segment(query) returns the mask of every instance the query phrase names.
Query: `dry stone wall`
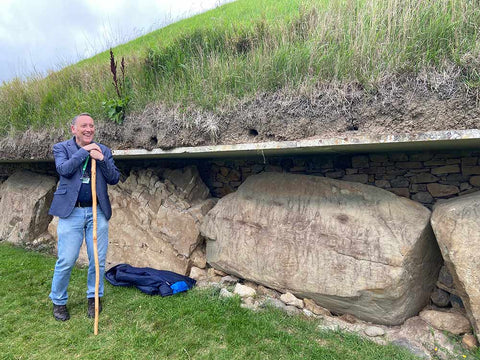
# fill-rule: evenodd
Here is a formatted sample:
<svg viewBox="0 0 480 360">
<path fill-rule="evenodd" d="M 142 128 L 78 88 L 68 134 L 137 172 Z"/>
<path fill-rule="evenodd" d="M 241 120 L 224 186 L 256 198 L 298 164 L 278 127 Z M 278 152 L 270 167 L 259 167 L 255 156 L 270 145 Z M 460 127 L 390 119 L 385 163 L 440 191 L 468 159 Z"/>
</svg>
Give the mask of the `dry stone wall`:
<svg viewBox="0 0 480 360">
<path fill-rule="evenodd" d="M 480 177 L 479 152 L 468 151 L 456 152 L 407 152 L 375 153 L 356 155 L 341 155 L 270 158 L 261 157 L 249 160 L 230 160 L 212 161 L 201 167 L 204 180 L 211 189 L 214 196 L 221 197 L 236 190 L 245 179 L 254 174 L 262 172 L 282 172 L 323 176 L 330 178 L 372 185 L 419 202 L 429 208 L 439 199 L 454 197 L 480 190 Z"/>
</svg>

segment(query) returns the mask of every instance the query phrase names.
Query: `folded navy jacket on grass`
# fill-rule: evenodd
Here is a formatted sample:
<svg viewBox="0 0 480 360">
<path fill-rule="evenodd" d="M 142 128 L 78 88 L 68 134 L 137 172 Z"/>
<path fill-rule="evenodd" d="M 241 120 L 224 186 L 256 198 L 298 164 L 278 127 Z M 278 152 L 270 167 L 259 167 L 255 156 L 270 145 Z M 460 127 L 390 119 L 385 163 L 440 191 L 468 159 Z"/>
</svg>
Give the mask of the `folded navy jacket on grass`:
<svg viewBox="0 0 480 360">
<path fill-rule="evenodd" d="M 119 264 L 108 270 L 105 274 L 106 280 L 113 285 L 118 286 L 134 286 L 143 292 L 152 295 L 168 296 L 173 294 L 191 289 L 195 285 L 196 281 L 190 277 L 178 274 L 174 272 L 163 270 L 158 270 L 147 267 L 142 268 L 134 267 L 128 264 Z"/>
</svg>

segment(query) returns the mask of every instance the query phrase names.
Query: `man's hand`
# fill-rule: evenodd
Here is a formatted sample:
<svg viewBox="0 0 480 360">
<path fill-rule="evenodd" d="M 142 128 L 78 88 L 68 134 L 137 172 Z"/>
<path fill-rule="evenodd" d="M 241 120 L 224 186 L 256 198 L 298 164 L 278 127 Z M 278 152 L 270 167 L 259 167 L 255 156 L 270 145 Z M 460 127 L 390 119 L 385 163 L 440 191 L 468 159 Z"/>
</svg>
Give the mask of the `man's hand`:
<svg viewBox="0 0 480 360">
<path fill-rule="evenodd" d="M 94 142 L 83 147 L 86 151 L 88 151 L 91 157 L 92 158 L 97 160 L 102 161 L 104 160 L 104 156 L 102 152 L 100 147 L 96 144 Z"/>
</svg>

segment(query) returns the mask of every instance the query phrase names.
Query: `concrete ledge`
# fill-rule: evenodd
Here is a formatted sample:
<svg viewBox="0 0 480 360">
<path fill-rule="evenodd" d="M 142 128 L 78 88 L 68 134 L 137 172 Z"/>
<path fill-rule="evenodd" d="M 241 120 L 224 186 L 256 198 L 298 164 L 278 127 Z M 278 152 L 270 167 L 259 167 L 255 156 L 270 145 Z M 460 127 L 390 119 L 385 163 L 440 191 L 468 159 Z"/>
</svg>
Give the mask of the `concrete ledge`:
<svg viewBox="0 0 480 360">
<path fill-rule="evenodd" d="M 480 129 L 463 130 L 438 131 L 415 134 L 375 135 L 362 135 L 323 139 L 312 139 L 293 141 L 250 143 L 227 145 L 218 145 L 191 147 L 180 147 L 167 150 L 155 149 L 150 151 L 143 149 L 113 150 L 113 154 L 116 159 L 167 158 L 208 158 L 231 157 L 271 156 L 280 155 L 302 155 L 328 153 L 375 152 L 404 151 L 449 150 L 480 148 Z"/>
<path fill-rule="evenodd" d="M 403 151 L 456 150 L 480 149 L 480 129 L 470 129 L 468 130 L 459 130 L 437 131 L 413 134 L 375 135 L 354 135 L 323 139 L 316 138 L 293 141 L 284 141 L 249 143 L 226 145 L 214 145 L 191 147 L 179 147 L 166 150 L 158 149 L 148 150 L 142 149 L 112 150 L 115 159 L 150 159 L 161 158 L 165 159 L 212 158 L 238 158 L 287 155 L 299 155 L 354 153 Z M 39 159 L 22 158 L 16 159 L 0 159 L 0 163 L 53 162 L 53 158 Z"/>
</svg>

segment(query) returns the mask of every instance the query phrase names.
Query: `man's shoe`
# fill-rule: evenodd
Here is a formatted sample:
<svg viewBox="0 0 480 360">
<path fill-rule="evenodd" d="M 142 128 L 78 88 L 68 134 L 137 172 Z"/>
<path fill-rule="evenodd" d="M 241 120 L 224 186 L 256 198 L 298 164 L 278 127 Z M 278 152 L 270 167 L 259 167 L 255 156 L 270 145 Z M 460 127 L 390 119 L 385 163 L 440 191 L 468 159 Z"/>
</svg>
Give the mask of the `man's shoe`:
<svg viewBox="0 0 480 360">
<path fill-rule="evenodd" d="M 66 307 L 66 305 L 57 305 L 53 304 L 53 314 L 54 318 L 58 321 L 66 321 L 71 318 L 70 317 L 69 313 Z"/>
<path fill-rule="evenodd" d="M 88 298 L 88 303 L 87 314 L 89 318 L 94 318 L 95 316 L 95 298 Z M 102 310 L 102 307 L 101 300 L 99 297 L 99 314 Z"/>
</svg>

